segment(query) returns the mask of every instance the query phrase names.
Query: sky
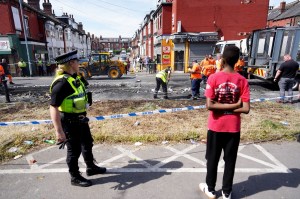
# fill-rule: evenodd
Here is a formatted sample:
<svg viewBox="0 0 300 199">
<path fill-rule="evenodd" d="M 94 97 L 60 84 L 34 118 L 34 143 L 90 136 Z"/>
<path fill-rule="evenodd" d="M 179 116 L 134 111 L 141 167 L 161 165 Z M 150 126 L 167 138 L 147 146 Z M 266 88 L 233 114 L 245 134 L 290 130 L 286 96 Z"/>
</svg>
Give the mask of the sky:
<svg viewBox="0 0 300 199">
<path fill-rule="evenodd" d="M 118 37 L 120 34 L 123 38 L 127 37 L 131 38 L 139 27 L 139 25 L 143 22 L 145 15 L 149 13 L 151 10 L 155 10 L 156 6 L 157 0 L 49 0 L 56 15 L 56 16 L 60 16 L 64 13 L 72 14 L 76 22 L 82 22 L 84 30 L 93 34 L 98 37 L 102 36 L 103 37 Z M 282 0 L 270 0 L 270 6 L 278 7 Z M 41 9 L 43 9 L 42 4 L 45 0 L 40 0 L 41 5 Z M 286 0 L 287 3 L 294 1 L 295 0 Z"/>
</svg>

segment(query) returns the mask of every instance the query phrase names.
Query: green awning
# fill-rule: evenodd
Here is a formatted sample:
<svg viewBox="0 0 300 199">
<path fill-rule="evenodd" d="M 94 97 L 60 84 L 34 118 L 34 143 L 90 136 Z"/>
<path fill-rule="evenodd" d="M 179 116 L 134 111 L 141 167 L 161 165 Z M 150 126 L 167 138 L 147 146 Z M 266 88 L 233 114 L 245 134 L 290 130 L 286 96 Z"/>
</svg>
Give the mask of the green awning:
<svg viewBox="0 0 300 199">
<path fill-rule="evenodd" d="M 11 51 L 5 51 L 1 50 L 0 53 L 0 55 L 10 55 L 11 53 Z"/>
<path fill-rule="evenodd" d="M 36 50 L 36 53 L 39 54 L 48 54 L 48 51 L 46 50 L 41 50 L 43 49 L 39 50 Z"/>
</svg>

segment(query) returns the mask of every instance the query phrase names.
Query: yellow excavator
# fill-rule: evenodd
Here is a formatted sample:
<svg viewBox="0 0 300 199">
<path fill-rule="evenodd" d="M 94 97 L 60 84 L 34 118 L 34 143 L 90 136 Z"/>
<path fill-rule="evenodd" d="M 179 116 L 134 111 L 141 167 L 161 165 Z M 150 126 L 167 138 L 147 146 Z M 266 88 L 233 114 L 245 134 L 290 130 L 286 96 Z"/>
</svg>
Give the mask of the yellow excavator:
<svg viewBox="0 0 300 199">
<path fill-rule="evenodd" d="M 103 52 L 101 53 L 95 53 L 91 54 L 91 55 L 88 62 L 84 62 L 80 64 L 79 69 L 79 71 L 80 75 L 88 79 L 89 78 L 93 76 L 106 75 L 111 79 L 117 79 L 121 78 L 124 73 L 126 73 L 126 68 L 123 62 L 119 61 L 112 61 L 110 58 L 110 53 Z"/>
</svg>

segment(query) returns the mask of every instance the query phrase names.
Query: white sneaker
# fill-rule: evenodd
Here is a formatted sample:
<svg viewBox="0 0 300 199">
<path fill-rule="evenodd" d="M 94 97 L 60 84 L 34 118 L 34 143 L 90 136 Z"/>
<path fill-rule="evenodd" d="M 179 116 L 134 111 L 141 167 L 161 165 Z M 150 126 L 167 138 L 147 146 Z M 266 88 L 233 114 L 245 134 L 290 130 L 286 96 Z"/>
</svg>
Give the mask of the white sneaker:
<svg viewBox="0 0 300 199">
<path fill-rule="evenodd" d="M 228 196 L 227 198 L 226 196 L 223 192 L 222 190 L 222 198 L 225 199 L 231 199 L 231 192 Z"/>
<path fill-rule="evenodd" d="M 210 192 L 208 191 L 208 187 L 206 183 L 200 183 L 199 186 L 200 190 L 207 196 L 208 196 L 209 199 L 216 199 L 216 195 L 214 191 L 212 192 Z"/>
</svg>

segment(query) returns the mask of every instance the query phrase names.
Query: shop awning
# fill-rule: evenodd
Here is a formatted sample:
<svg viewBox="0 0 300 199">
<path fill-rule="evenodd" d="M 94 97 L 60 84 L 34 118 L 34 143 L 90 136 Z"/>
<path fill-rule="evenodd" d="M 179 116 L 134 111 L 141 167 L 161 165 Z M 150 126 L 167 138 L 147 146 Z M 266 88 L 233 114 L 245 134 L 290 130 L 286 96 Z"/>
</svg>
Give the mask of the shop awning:
<svg viewBox="0 0 300 199">
<path fill-rule="evenodd" d="M 10 55 L 11 53 L 10 49 L 9 51 L 7 50 L 0 50 L 0 55 Z"/>
</svg>

